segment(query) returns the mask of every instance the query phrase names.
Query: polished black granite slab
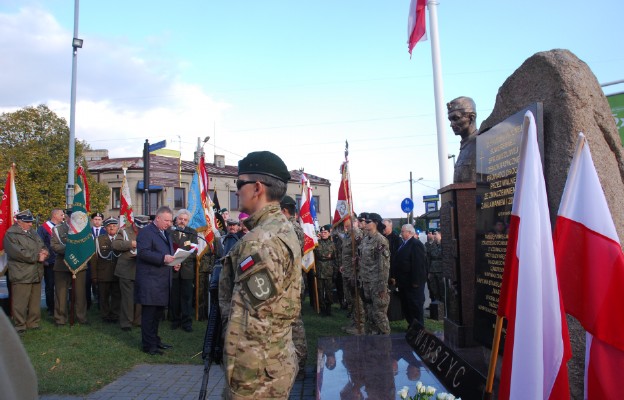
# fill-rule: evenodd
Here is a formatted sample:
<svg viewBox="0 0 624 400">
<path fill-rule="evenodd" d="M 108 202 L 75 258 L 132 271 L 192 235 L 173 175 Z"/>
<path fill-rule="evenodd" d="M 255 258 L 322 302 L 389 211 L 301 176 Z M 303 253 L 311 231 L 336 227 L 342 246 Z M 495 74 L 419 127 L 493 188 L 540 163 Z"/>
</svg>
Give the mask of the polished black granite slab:
<svg viewBox="0 0 624 400">
<path fill-rule="evenodd" d="M 409 387 L 409 394 L 414 395 L 417 381 L 435 387 L 437 391 L 447 392 L 443 385 L 429 370 L 407 342 L 404 334 L 386 336 L 361 336 L 327 337 L 319 338 L 317 353 L 317 399 L 328 400 L 338 399 L 342 400 L 371 399 L 377 400 L 398 399 L 397 392 L 405 386 Z"/>
</svg>

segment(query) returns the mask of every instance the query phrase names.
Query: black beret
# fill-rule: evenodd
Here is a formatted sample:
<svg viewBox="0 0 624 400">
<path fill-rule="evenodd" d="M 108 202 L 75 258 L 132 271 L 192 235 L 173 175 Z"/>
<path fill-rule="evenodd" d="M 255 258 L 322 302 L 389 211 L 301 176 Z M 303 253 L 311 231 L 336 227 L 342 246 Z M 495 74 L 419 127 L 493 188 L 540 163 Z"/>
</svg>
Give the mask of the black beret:
<svg viewBox="0 0 624 400">
<path fill-rule="evenodd" d="M 103 219 L 104 217 L 104 215 L 103 214 L 99 212 L 96 212 L 91 214 L 91 219 L 96 218 L 94 217 L 99 217 Z"/>
<path fill-rule="evenodd" d="M 290 174 L 285 164 L 280 157 L 269 151 L 250 152 L 246 157 L 239 161 L 238 166 L 238 175 L 249 174 L 257 174 L 270 176 L 280 180 L 286 183 L 291 179 Z"/>
<path fill-rule="evenodd" d="M 375 222 L 380 222 L 382 221 L 382 217 L 379 214 L 375 213 L 370 213 L 368 219 L 369 219 Z"/>
<path fill-rule="evenodd" d="M 361 212 L 358 218 L 358 220 L 365 220 L 370 219 L 369 215 L 370 214 L 366 212 L 362 212 L 362 214 Z"/>
<path fill-rule="evenodd" d="M 280 203 L 280 206 L 283 207 L 290 205 L 295 205 L 296 207 L 296 201 L 291 197 L 287 195 L 283 197 Z"/>
</svg>

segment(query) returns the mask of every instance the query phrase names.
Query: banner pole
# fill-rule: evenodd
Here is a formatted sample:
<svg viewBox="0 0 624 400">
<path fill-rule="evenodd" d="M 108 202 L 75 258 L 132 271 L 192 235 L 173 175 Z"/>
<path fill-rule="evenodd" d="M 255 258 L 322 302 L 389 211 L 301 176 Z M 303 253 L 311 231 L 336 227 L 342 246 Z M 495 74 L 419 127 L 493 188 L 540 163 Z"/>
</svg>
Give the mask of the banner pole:
<svg viewBox="0 0 624 400">
<path fill-rule="evenodd" d="M 488 374 L 486 382 L 486 387 L 485 391 L 484 400 L 490 400 L 492 397 L 492 391 L 495 372 L 499 348 L 501 333 L 502 333 L 503 317 L 497 316 L 494 335 L 491 352 Z"/>
</svg>

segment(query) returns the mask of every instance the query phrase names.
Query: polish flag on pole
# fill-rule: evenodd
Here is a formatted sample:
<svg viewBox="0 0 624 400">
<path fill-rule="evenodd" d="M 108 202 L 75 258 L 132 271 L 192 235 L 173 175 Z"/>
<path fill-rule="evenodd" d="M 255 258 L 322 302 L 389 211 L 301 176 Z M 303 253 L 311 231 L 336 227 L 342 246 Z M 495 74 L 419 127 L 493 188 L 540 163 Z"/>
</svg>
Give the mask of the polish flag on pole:
<svg viewBox="0 0 624 400">
<path fill-rule="evenodd" d="M 311 208 L 312 190 L 309 185 L 309 182 L 305 174 L 301 173 L 301 180 L 302 191 L 301 196 L 301 202 L 299 214 L 299 221 L 304 233 L 304 253 L 302 259 L 303 263 L 302 267 L 305 272 L 309 272 L 315 265 L 314 253 L 313 250 L 317 246 L 318 240 L 315 229 L 314 221 L 311 212 Z"/>
<path fill-rule="evenodd" d="M 591 155 L 585 136 L 580 133 L 559 208 L 554 237 L 556 259 L 562 296 L 566 312 L 576 317 L 586 330 L 585 383 L 585 399 L 618 399 L 621 395 L 621 384 L 624 368 L 624 301 L 622 296 L 624 292 L 624 255 Z"/>
<path fill-rule="evenodd" d="M 411 57 L 413 48 L 414 48 L 417 42 L 427 40 L 426 31 L 426 22 L 425 18 L 426 0 L 411 0 L 408 18 L 408 51 Z"/>
<path fill-rule="evenodd" d="M 529 111 L 525 114 L 519 164 L 514 196 L 503 279 L 499 302 L 498 315 L 507 319 L 507 328 L 498 399 L 569 399 L 568 376 L 566 362 L 571 356 L 567 326 L 559 291 L 553 248 L 552 235 L 546 192 L 533 114 Z"/>
<path fill-rule="evenodd" d="M 342 163 L 340 168 L 342 177 L 338 193 L 336 207 L 332 224 L 334 227 L 342 222 L 346 219 L 349 218 L 352 211 L 351 202 L 350 185 L 350 181 L 348 169 L 348 160 Z"/>
<path fill-rule="evenodd" d="M 123 168 L 123 177 L 121 189 L 120 210 L 120 217 L 119 226 L 123 227 L 126 222 L 132 224 L 134 220 L 131 196 L 129 188 L 127 181 L 126 174 L 127 168 Z"/>
<path fill-rule="evenodd" d="M 4 237 L 8 228 L 12 226 L 14 222 L 14 217 L 19 211 L 19 207 L 16 189 L 15 188 L 15 164 L 12 164 L 9 170 L 4 190 L 0 204 L 0 273 L 6 268 L 7 262 L 7 257 L 4 251 L 3 242 Z"/>
</svg>

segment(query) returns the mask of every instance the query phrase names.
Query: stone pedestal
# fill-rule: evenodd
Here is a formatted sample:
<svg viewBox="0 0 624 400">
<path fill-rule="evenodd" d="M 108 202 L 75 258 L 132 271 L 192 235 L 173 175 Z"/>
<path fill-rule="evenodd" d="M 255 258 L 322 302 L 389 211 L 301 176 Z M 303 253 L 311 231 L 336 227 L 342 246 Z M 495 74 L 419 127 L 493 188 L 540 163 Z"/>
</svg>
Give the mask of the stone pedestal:
<svg viewBox="0 0 624 400">
<path fill-rule="evenodd" d="M 447 343 L 456 347 L 467 347 L 475 345 L 473 338 L 475 286 L 475 244 L 476 208 L 475 204 L 476 183 L 458 183 L 443 187 L 438 191 L 441 196 L 440 221 L 442 240 L 443 264 L 443 273 L 445 281 L 446 295 L 446 315 L 444 327 L 444 338 Z"/>
</svg>

